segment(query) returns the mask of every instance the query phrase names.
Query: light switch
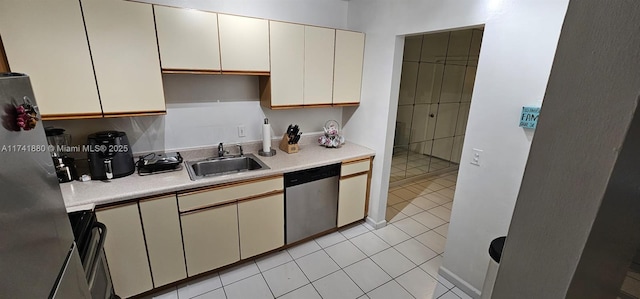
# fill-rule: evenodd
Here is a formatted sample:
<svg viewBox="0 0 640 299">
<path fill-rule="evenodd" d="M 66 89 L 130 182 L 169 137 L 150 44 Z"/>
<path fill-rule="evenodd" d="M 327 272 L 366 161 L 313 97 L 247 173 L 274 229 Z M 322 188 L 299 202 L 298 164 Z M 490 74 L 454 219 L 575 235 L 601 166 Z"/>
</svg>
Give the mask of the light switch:
<svg viewBox="0 0 640 299">
<path fill-rule="evenodd" d="M 239 127 L 238 125 L 238 137 L 244 137 L 246 136 L 245 127 L 244 125 L 240 125 Z"/>
<path fill-rule="evenodd" d="M 471 164 L 475 165 L 480 166 L 480 160 L 483 150 L 479 149 L 473 148 Z"/>
</svg>

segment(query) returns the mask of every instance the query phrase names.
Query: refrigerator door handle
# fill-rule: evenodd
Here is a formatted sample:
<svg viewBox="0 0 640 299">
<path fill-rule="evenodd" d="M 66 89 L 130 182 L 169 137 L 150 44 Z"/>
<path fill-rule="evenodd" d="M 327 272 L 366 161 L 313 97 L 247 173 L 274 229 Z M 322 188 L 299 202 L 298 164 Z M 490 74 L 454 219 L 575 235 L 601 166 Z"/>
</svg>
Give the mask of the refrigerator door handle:
<svg viewBox="0 0 640 299">
<path fill-rule="evenodd" d="M 104 224 L 99 222 L 95 222 L 92 228 L 96 228 L 100 230 L 100 237 L 95 251 L 93 256 L 93 260 L 91 262 L 88 266 L 88 271 L 89 275 L 88 284 L 90 288 L 94 283 L 98 266 L 99 259 L 101 258 L 101 253 L 104 247 L 104 243 L 106 238 L 107 233 L 107 229 Z"/>
</svg>

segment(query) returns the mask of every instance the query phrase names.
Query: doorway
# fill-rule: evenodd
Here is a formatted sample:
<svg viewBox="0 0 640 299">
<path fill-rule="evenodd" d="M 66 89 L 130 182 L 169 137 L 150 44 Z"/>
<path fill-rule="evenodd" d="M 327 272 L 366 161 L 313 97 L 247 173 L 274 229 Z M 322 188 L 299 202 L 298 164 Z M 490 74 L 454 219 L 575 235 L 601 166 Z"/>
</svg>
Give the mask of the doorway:
<svg viewBox="0 0 640 299">
<path fill-rule="evenodd" d="M 390 180 L 393 186 L 432 175 L 457 170 L 460 160 L 473 89 L 483 33 L 483 28 L 478 28 L 412 36 L 406 36 L 405 42 L 398 105 Z"/>
</svg>

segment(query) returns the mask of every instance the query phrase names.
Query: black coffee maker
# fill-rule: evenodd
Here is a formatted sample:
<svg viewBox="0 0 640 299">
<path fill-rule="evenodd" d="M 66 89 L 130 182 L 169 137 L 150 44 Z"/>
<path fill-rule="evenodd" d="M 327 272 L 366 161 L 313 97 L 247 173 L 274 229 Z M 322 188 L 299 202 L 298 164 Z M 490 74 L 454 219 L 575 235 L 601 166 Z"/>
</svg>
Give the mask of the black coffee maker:
<svg viewBox="0 0 640 299">
<path fill-rule="evenodd" d="M 89 135 L 87 143 L 88 147 L 88 161 L 92 180 L 107 180 L 127 176 L 133 173 L 135 169 L 132 152 L 128 139 L 125 132 L 115 131 L 103 131 Z"/>
</svg>

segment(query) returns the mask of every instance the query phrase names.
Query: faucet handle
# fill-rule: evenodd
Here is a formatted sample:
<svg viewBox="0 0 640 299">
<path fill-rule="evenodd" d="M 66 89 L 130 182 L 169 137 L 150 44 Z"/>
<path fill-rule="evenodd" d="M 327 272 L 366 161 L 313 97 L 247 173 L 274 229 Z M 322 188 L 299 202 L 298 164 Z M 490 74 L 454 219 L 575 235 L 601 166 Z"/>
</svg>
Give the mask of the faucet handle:
<svg viewBox="0 0 640 299">
<path fill-rule="evenodd" d="M 223 144 L 221 141 L 218 146 L 218 157 L 223 157 L 225 153 Z"/>
<path fill-rule="evenodd" d="M 240 156 L 244 156 L 243 152 L 243 148 L 241 144 L 236 144 L 238 147 L 240 154 Z"/>
</svg>

